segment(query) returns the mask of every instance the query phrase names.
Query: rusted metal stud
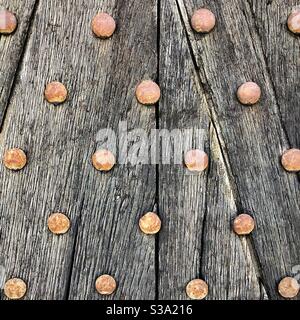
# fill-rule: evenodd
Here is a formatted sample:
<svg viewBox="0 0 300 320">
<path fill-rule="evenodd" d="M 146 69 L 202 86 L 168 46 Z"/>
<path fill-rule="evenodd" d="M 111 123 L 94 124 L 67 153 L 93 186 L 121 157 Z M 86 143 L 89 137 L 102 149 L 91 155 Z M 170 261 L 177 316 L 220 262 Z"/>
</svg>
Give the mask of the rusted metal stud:
<svg viewBox="0 0 300 320">
<path fill-rule="evenodd" d="M 93 18 L 91 26 L 93 33 L 98 37 L 104 39 L 111 37 L 114 32 L 116 28 L 116 24 L 115 20 L 108 14 L 103 12 L 99 13 Z"/>
<path fill-rule="evenodd" d="M 25 295 L 27 290 L 27 286 L 25 282 L 22 279 L 18 278 L 12 278 L 7 281 L 4 286 L 4 294 L 5 294 L 7 298 L 12 299 L 14 300 L 23 298 Z"/>
<path fill-rule="evenodd" d="M 298 281 L 294 278 L 290 277 L 286 277 L 282 279 L 278 285 L 278 291 L 282 297 L 287 298 L 293 298 L 297 296 L 299 292 L 300 287 Z"/>
<path fill-rule="evenodd" d="M 252 82 L 247 82 L 243 84 L 238 88 L 237 95 L 239 102 L 245 105 L 253 105 L 257 103 L 260 100 L 261 96 L 261 90 L 259 86 L 256 83 Z"/>
<path fill-rule="evenodd" d="M 70 226 L 70 222 L 69 218 L 65 215 L 61 213 L 53 213 L 48 217 L 48 221 L 47 222 L 49 230 L 53 233 L 58 235 L 63 234 L 64 234 L 69 230 Z"/>
<path fill-rule="evenodd" d="M 117 286 L 116 280 L 111 276 L 106 274 L 100 276 L 96 279 L 95 286 L 95 287 L 98 293 L 104 295 L 109 295 L 113 293 L 116 290 Z"/>
<path fill-rule="evenodd" d="M 191 23 L 192 27 L 196 32 L 201 33 L 207 33 L 209 32 L 215 27 L 216 21 L 215 15 L 209 10 L 204 8 L 202 8 L 195 11 L 191 19 Z"/>
<path fill-rule="evenodd" d="M 300 171 L 300 150 L 298 149 L 293 148 L 288 150 L 283 153 L 281 160 L 282 165 L 286 171 L 295 172 Z"/>
<path fill-rule="evenodd" d="M 208 156 L 204 151 L 198 149 L 194 149 L 189 151 L 185 154 L 184 160 L 185 164 L 188 169 L 189 170 L 193 172 L 201 172 L 205 170 L 208 166 L 209 161 Z"/>
<path fill-rule="evenodd" d="M 152 212 L 148 212 L 140 218 L 139 222 L 139 226 L 142 232 L 146 234 L 155 234 L 159 232 L 161 228 L 161 221 L 159 217 L 156 213 Z"/>
<path fill-rule="evenodd" d="M 25 152 L 22 150 L 18 148 L 13 148 L 6 151 L 5 152 L 3 158 L 3 163 L 5 167 L 11 170 L 20 170 L 25 166 L 27 162 L 27 158 Z"/>
<path fill-rule="evenodd" d="M 48 102 L 53 104 L 56 105 L 60 104 L 66 101 L 68 94 L 66 87 L 61 83 L 56 81 L 47 84 L 44 94 L 45 96 L 45 98 Z"/>
<path fill-rule="evenodd" d="M 246 214 L 239 214 L 234 220 L 233 225 L 233 229 L 236 234 L 241 235 L 246 235 L 250 234 L 253 230 L 255 226 L 255 222 L 253 218 L 250 215 Z"/>
<path fill-rule="evenodd" d="M 112 169 L 116 162 L 116 159 L 112 152 L 108 151 L 110 150 L 103 149 L 99 149 L 93 154 L 92 159 L 92 163 L 96 170 L 103 171 L 108 171 Z"/>
<path fill-rule="evenodd" d="M 0 10 L 0 34 L 10 34 L 14 32 L 17 27 L 17 20 L 15 15 L 11 12 L 7 10 Z"/>
<path fill-rule="evenodd" d="M 143 104 L 144 105 L 153 105 L 157 103 L 159 101 L 160 97 L 160 89 L 158 85 L 154 82 L 151 80 L 143 80 L 136 88 L 136 97 L 139 103 Z"/>
<path fill-rule="evenodd" d="M 287 22 L 288 29 L 293 33 L 296 34 L 300 34 L 300 10 L 299 8 L 295 10 L 289 15 Z"/>
<path fill-rule="evenodd" d="M 208 294 L 208 286 L 206 282 L 204 280 L 200 279 L 194 279 L 189 282 L 186 287 L 186 292 L 187 294 L 191 299 L 200 300 L 204 299 Z"/>
</svg>

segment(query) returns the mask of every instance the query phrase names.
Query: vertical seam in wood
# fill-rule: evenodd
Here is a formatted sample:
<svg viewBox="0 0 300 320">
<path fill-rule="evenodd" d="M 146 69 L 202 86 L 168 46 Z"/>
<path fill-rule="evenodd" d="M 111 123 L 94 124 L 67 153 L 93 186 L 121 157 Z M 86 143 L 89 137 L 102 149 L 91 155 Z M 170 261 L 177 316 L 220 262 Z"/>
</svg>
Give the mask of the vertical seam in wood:
<svg viewBox="0 0 300 320">
<path fill-rule="evenodd" d="M 204 207 L 205 211 L 204 211 L 202 224 L 201 237 L 201 245 L 200 264 L 200 268 L 199 273 L 200 271 L 200 277 L 206 281 L 205 276 L 203 271 L 204 267 L 203 266 L 204 254 L 205 236 L 205 232 L 207 220 L 208 206 L 208 192 L 205 192 L 205 196 Z M 205 190 L 208 190 L 209 180 L 211 165 L 209 165 L 206 173 Z M 211 140 L 210 132 L 211 134 L 211 127 L 212 123 L 210 121 L 208 131 L 209 129 L 209 136 Z"/>
<path fill-rule="evenodd" d="M 14 74 L 12 84 L 8 94 L 6 105 L 3 112 L 3 116 L 1 120 L 0 127 L 0 135 L 2 133 L 7 113 L 17 82 L 17 78 L 22 66 L 25 54 L 27 50 L 30 36 L 31 32 L 32 34 L 33 23 L 35 19 L 35 16 L 39 6 L 40 0 L 36 0 L 33 7 L 30 17 L 26 35 L 24 40 L 23 41 L 22 49 L 18 63 L 17 67 Z"/>
<path fill-rule="evenodd" d="M 74 230 L 74 239 L 71 253 L 70 257 L 70 261 L 69 265 L 67 278 L 65 295 L 64 296 L 64 300 L 69 300 L 71 287 L 72 277 L 73 273 L 73 269 L 76 251 L 78 236 L 79 225 L 80 223 L 81 218 L 81 214 L 80 214 L 78 220 L 77 218 L 76 224 Z M 81 213 L 83 202 L 82 200 L 82 202 L 80 210 L 80 213 Z"/>
<path fill-rule="evenodd" d="M 73 243 L 70 255 L 70 259 L 69 264 L 67 275 L 66 274 L 67 279 L 65 289 L 64 300 L 69 300 L 70 296 L 72 280 L 73 273 L 74 269 L 74 265 L 76 253 L 78 239 L 78 235 L 79 227 L 81 221 L 82 215 L 82 210 L 84 203 L 85 196 L 85 192 L 84 191 L 81 200 L 80 198 L 79 207 L 79 214 L 77 219 L 76 220 L 74 230 L 74 236 Z"/>
</svg>

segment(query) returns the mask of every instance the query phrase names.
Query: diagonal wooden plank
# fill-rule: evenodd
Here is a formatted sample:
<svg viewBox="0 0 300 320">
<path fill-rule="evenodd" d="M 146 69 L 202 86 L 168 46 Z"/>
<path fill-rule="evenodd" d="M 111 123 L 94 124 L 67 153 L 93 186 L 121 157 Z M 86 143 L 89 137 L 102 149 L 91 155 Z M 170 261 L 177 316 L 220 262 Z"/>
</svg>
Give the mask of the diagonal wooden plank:
<svg viewBox="0 0 300 320">
<path fill-rule="evenodd" d="M 0 62 L 1 60 L 0 69 L 0 127 L 2 125 L 11 90 L 16 74 L 17 69 L 22 55 L 25 49 L 25 44 L 28 32 L 29 25 L 33 18 L 35 7 L 37 0 L 28 0 L 22 1 L 22 6 L 18 0 L 0 0 L 0 10 L 4 9 L 12 12 L 16 15 L 18 22 L 18 26 L 15 32 L 10 35 L 0 35 Z"/>
<path fill-rule="evenodd" d="M 255 217 L 257 226 L 252 238 L 258 264 L 261 270 L 262 281 L 270 298 L 278 300 L 277 284 L 281 278 L 291 273 L 293 266 L 299 264 L 299 238 L 300 234 L 299 207 L 298 201 L 299 195 L 297 176 L 287 174 L 280 165 L 279 158 L 283 151 L 289 147 L 285 131 L 282 125 L 280 113 L 262 51 L 257 39 L 249 29 L 255 27 L 252 22 L 251 26 L 245 17 L 252 14 L 245 2 L 237 1 L 226 2 L 178 0 L 183 14 L 197 63 L 200 69 L 199 73 L 208 95 L 213 103 L 211 108 L 227 164 L 230 169 L 232 183 L 236 186 L 239 211 L 245 211 L 250 213 Z M 210 8 L 217 16 L 217 26 L 213 33 L 207 36 L 196 35 L 191 31 L 188 19 L 195 9 L 202 6 Z M 242 83 L 250 80 L 258 82 L 264 92 L 260 103 L 253 107 L 249 108 L 240 105 L 236 99 L 236 89 Z"/>
<path fill-rule="evenodd" d="M 20 79 L 15 87 L 1 136 L 2 143 L 0 153 L 11 147 L 20 147 L 26 151 L 29 163 L 21 172 L 11 172 L 0 165 L 0 230 L 1 234 L 0 251 L 7 277 L 21 277 L 29 284 L 26 299 L 102 298 L 95 293 L 94 284 L 96 277 L 103 272 L 111 273 L 117 278 L 119 288 L 113 298 L 152 298 L 155 292 L 154 253 L 154 237 L 146 237 L 139 232 L 137 225 L 139 215 L 153 208 L 155 199 L 155 167 L 141 166 L 130 168 L 119 165 L 109 173 L 101 174 L 92 167 L 90 159 L 97 146 L 96 139 L 98 130 L 108 127 L 117 129 L 120 120 L 127 120 L 129 129 L 139 127 L 149 130 L 155 124 L 155 109 L 137 105 L 134 95 L 135 84 L 145 77 L 156 78 L 156 2 L 152 0 L 143 5 L 133 1 L 127 2 L 107 1 L 100 3 L 95 0 L 54 0 L 40 2 L 33 25 L 31 35 L 20 72 Z M 107 11 L 117 19 L 118 29 L 111 39 L 105 41 L 94 38 L 89 26 L 93 17 L 98 11 Z M 43 96 L 45 85 L 54 79 L 63 82 L 70 91 L 67 103 L 56 107 L 45 102 Z M 47 218 L 53 212 L 63 212 L 71 218 L 71 229 L 66 235 L 56 236 L 47 231 Z M 145 19 L 144 9 L 148 12 Z"/>
<path fill-rule="evenodd" d="M 159 235 L 159 299 L 186 299 L 185 286 L 190 280 L 200 277 L 207 281 L 209 288 L 209 294 L 207 299 L 258 299 L 260 295 L 259 284 L 247 244 L 241 241 L 230 229 L 230 222 L 237 210 L 216 133 L 210 118 L 206 97 L 202 89 L 194 67 L 185 32 L 175 0 L 161 2 L 161 21 L 160 72 L 159 79 L 162 90 L 162 98 L 159 104 L 159 117 L 160 127 L 170 130 L 179 129 L 191 129 L 193 134 L 190 139 L 192 147 L 204 148 L 209 155 L 210 161 L 209 170 L 199 175 L 190 175 L 184 168 L 181 163 L 176 165 L 167 165 L 161 164 L 159 168 L 159 211 L 163 221 L 163 228 Z M 172 149 L 161 151 L 174 156 Z M 178 138 L 172 143 L 178 146 Z"/>
<path fill-rule="evenodd" d="M 216 300 L 251 300 L 261 299 L 260 284 L 260 273 L 254 257 L 253 256 L 251 243 L 244 237 L 238 237 L 232 230 L 232 222 L 236 215 L 239 211 L 235 202 L 234 193 L 231 187 L 227 170 L 215 130 L 211 128 L 211 158 L 212 158 L 210 171 L 208 179 L 207 194 L 207 209 L 205 226 L 203 240 L 203 258 L 201 267 L 203 274 L 207 275 L 207 280 L 210 284 L 210 294 L 209 298 Z"/>
<path fill-rule="evenodd" d="M 300 50 L 300 37 L 290 32 L 287 27 L 287 21 L 288 17 L 292 12 L 300 7 L 300 2 L 296 0 L 288 1 L 263 1 L 249 0 L 250 7 L 253 13 L 253 17 L 249 15 L 249 20 L 253 19 L 256 27 L 254 31 L 258 32 L 266 61 L 271 77 L 282 116 L 282 118 L 289 140 L 293 147 L 300 147 L 300 141 L 299 127 L 300 119 L 300 113 L 298 112 L 300 97 L 300 86 L 299 82 L 300 68 L 300 61 L 298 53 Z"/>
</svg>

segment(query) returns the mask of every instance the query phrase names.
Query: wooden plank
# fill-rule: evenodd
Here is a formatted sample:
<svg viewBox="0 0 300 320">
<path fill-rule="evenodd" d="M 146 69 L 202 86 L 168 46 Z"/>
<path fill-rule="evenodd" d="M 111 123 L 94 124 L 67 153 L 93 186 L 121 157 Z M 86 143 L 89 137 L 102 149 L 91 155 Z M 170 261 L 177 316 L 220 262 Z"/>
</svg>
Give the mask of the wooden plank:
<svg viewBox="0 0 300 320">
<path fill-rule="evenodd" d="M 21 172 L 10 172 L 0 165 L 0 266 L 4 265 L 6 277 L 21 277 L 29 284 L 26 299 L 186 299 L 185 286 L 189 280 L 200 276 L 208 282 L 210 289 L 207 299 L 278 299 L 277 284 L 282 277 L 293 274 L 293 267 L 300 264 L 299 182 L 296 175 L 286 173 L 280 166 L 279 158 L 284 149 L 299 146 L 298 117 L 299 60 L 295 52 L 299 52 L 299 40 L 285 29 L 286 17 L 297 1 L 237 1 L 168 0 L 160 2 L 160 38 L 157 40 L 157 0 L 150 0 L 145 3 L 116 1 L 58 0 L 37 3 L 27 0 L 21 9 L 18 1 L 0 1 L 1 4 L 16 12 L 21 23 L 14 36 L 0 37 L 0 123 L 6 114 L 0 137 L 0 154 L 10 147 L 20 147 L 26 151 L 30 163 Z M 194 147 L 203 147 L 210 156 L 209 170 L 200 175 L 189 175 L 182 165 L 159 165 L 157 182 L 155 166 L 147 165 L 132 166 L 119 164 L 109 173 L 95 172 L 90 161 L 91 155 L 100 145 L 99 129 L 110 128 L 117 132 L 120 120 L 127 120 L 129 130 L 141 128 L 149 135 L 152 128 L 159 124 L 160 129 L 194 129 L 190 141 Z M 157 79 L 157 45 L 160 45 L 159 66 L 159 80 L 162 91 L 157 124 L 155 118 L 155 108 L 138 105 L 134 97 L 135 86 L 143 78 Z M 217 17 L 217 26 L 213 32 L 205 36 L 197 35 L 190 28 L 189 19 L 194 9 L 202 6 L 210 7 Z M 104 10 L 116 17 L 118 29 L 112 38 L 106 41 L 94 38 L 90 30 L 90 21 L 97 12 Z M 246 80 L 255 80 L 263 89 L 262 102 L 251 108 L 241 106 L 236 100 L 235 93 L 238 86 Z M 52 80 L 59 80 L 66 84 L 70 94 L 67 103 L 56 107 L 44 102 L 43 95 L 45 84 Z M 138 228 L 139 216 L 156 208 L 156 199 L 164 227 L 157 237 L 143 235 Z M 256 218 L 257 227 L 251 238 L 239 238 L 231 232 L 230 223 L 236 214 L 246 211 Z M 66 213 L 72 221 L 71 230 L 64 236 L 53 236 L 47 229 L 46 221 L 49 214 L 58 211 Z M 94 289 L 95 278 L 102 273 L 112 274 L 118 282 L 117 293 L 108 297 L 99 296 Z M 168 147 L 162 153 L 174 155 Z M 28 28 L 29 40 L 25 46 Z"/>
<path fill-rule="evenodd" d="M 250 8 L 254 16 L 250 16 L 250 20 L 254 18 L 256 29 L 253 31 L 258 33 L 261 41 L 261 45 L 275 91 L 278 104 L 281 114 L 283 123 L 292 147 L 300 148 L 300 113 L 298 112 L 300 100 L 300 85 L 299 81 L 300 71 L 300 60 L 298 54 L 300 50 L 300 41 L 299 36 L 295 35 L 288 30 L 287 25 L 287 21 L 289 14 L 300 6 L 299 0 L 294 0 L 286 1 L 282 0 L 276 1 L 263 1 L 249 0 Z"/>
<path fill-rule="evenodd" d="M 132 1 L 126 3 L 107 1 L 100 3 L 95 0 L 54 0 L 39 3 L 28 45 L 20 71 L 20 77 L 11 99 L 1 137 L 0 154 L 10 147 L 20 147 L 27 152 L 29 163 L 21 172 L 11 172 L 0 166 L 0 222 L 1 233 L 0 250 L 8 278 L 15 276 L 23 278 L 28 284 L 27 299 L 102 298 L 95 294 L 94 279 L 101 273 L 110 272 L 117 278 L 119 288 L 114 298 L 152 298 L 155 292 L 154 255 L 154 237 L 146 237 L 139 233 L 137 225 L 138 218 L 144 211 L 152 210 L 155 200 L 155 167 L 138 167 L 131 169 L 118 165 L 111 173 L 103 174 L 95 171 L 89 160 L 96 147 L 97 131 L 108 126 L 116 130 L 119 120 L 127 120 L 129 128 L 141 127 L 147 130 L 156 125 L 154 108 L 138 106 L 133 95 L 137 81 L 146 77 L 155 78 L 156 68 L 156 1 L 150 1 L 142 5 Z M 90 21 L 96 13 L 105 10 L 117 18 L 118 30 L 111 39 L 104 41 L 93 37 L 90 28 Z M 63 82 L 69 90 L 69 100 L 57 108 L 45 102 L 43 96 L 45 84 L 54 79 Z M 47 229 L 47 216 L 56 211 L 66 213 L 71 218 L 71 230 L 63 236 L 52 235 Z M 148 12 L 145 18 L 144 9 Z M 71 275 L 74 260 L 74 271 Z"/>
<path fill-rule="evenodd" d="M 281 168 L 279 157 L 289 146 L 281 121 L 280 114 L 270 78 L 260 45 L 255 45 L 260 39 L 249 31 L 255 28 L 254 21 L 244 17 L 252 16 L 248 6 L 240 1 L 224 2 L 206 1 L 178 0 L 189 36 L 199 71 L 200 76 L 207 94 L 212 103 L 210 107 L 230 175 L 230 179 L 237 201 L 238 211 L 249 212 L 255 217 L 257 226 L 252 238 L 255 255 L 260 272 L 260 276 L 269 297 L 273 299 L 279 299 L 277 284 L 280 279 L 290 273 L 293 266 L 299 263 L 300 259 L 299 242 L 300 238 L 299 197 L 299 183 L 296 176 L 288 174 Z M 210 8 L 216 15 L 217 25 L 213 32 L 205 36 L 195 34 L 190 28 L 189 19 L 195 9 L 202 6 Z M 248 108 L 240 105 L 236 99 L 236 89 L 242 83 L 250 80 L 258 82 L 264 92 L 260 103 L 253 107 Z"/>
<path fill-rule="evenodd" d="M 210 163 L 209 170 L 199 175 L 190 175 L 181 164 L 174 165 L 167 165 L 161 164 L 159 168 L 159 211 L 163 221 L 163 228 L 159 235 L 159 299 L 186 299 L 185 286 L 192 279 L 200 277 L 206 280 L 209 286 L 209 294 L 207 299 L 260 299 L 260 289 L 254 265 L 247 243 L 233 234 L 230 227 L 231 220 L 237 211 L 228 176 L 215 130 L 211 122 L 206 97 L 199 82 L 189 49 L 184 28 L 180 20 L 180 16 L 175 0 L 161 2 L 161 21 L 160 72 L 159 79 L 162 92 L 162 96 L 159 106 L 160 127 L 170 130 L 177 129 L 192 129 L 191 147 L 204 148 L 210 157 Z M 172 149 L 161 151 L 168 152 L 172 155 Z"/>
<path fill-rule="evenodd" d="M 208 178 L 207 193 L 206 218 L 204 227 L 203 248 L 202 272 L 210 285 L 210 290 L 209 299 L 220 300 L 254 300 L 262 298 L 260 286 L 260 279 L 259 268 L 253 255 L 251 243 L 244 237 L 238 237 L 232 230 L 231 224 L 238 211 L 233 192 L 230 184 L 229 177 L 216 132 L 211 128 L 211 165 Z"/>
<path fill-rule="evenodd" d="M 18 26 L 15 32 L 11 35 L 0 35 L 0 59 L 1 63 L 0 68 L 0 129 L 5 114 L 6 108 L 15 77 L 16 72 L 23 52 L 30 23 L 37 0 L 28 0 L 22 1 L 22 7 L 18 0 L 0 0 L 0 10 L 3 9 L 9 10 L 16 15 L 18 22 Z"/>
<path fill-rule="evenodd" d="M 85 162 L 81 173 L 87 181 L 82 184 L 81 191 L 84 195 L 82 202 L 81 219 L 79 223 L 69 299 L 155 299 L 155 237 L 142 234 L 139 229 L 138 224 L 139 218 L 145 213 L 153 210 L 156 196 L 156 170 L 155 165 L 124 165 L 120 164 L 109 174 L 99 174 L 92 168 L 88 160 L 97 145 L 91 142 L 89 151 L 85 153 Z M 94 121 L 95 127 L 93 131 L 108 127 L 117 132 L 120 120 L 127 121 L 129 131 L 136 129 L 143 129 L 150 137 L 150 129 L 156 129 L 155 107 L 147 107 L 139 105 L 134 97 L 136 85 L 143 79 L 157 79 L 157 50 L 156 46 L 157 30 L 156 26 L 157 10 L 156 0 L 151 0 L 143 3 L 131 0 L 124 3 L 117 0 L 112 14 L 117 18 L 118 30 L 111 40 L 111 52 L 107 54 L 107 58 L 111 59 L 111 64 L 107 71 L 105 82 L 100 84 L 105 86 L 104 96 L 97 96 L 96 104 L 100 106 Z M 94 289 L 95 277 L 105 273 L 113 275 L 118 283 L 118 289 L 114 295 L 107 297 L 99 296 Z M 95 44 L 97 50 L 106 44 L 99 42 Z M 118 148 L 124 150 L 125 146 L 121 140 Z"/>
<path fill-rule="evenodd" d="M 25 169 L 17 173 L 6 170 L 3 166 L 0 167 L 1 183 L 1 238 L 0 251 L 3 256 L 7 277 L 21 277 L 29 284 L 26 299 L 63 299 L 67 294 L 68 277 L 71 261 L 71 254 L 74 242 L 75 218 L 78 214 L 80 201 L 77 185 L 81 182 L 80 170 L 80 160 L 81 150 L 78 146 L 79 142 L 83 146 L 84 142 L 82 138 L 84 133 L 78 123 L 82 123 L 86 109 L 78 103 L 78 97 L 83 95 L 82 91 L 77 96 L 75 91 L 77 80 L 87 77 L 87 71 L 82 71 L 78 77 L 80 68 L 70 72 L 86 51 L 87 44 L 91 42 L 88 23 L 95 6 L 85 12 L 76 7 L 71 9 L 71 0 L 62 5 L 60 1 L 41 2 L 34 20 L 29 42 L 20 71 L 20 79 L 16 86 L 10 102 L 1 137 L 1 154 L 8 148 L 19 147 L 25 150 L 29 161 Z M 70 93 L 70 100 L 62 106 L 55 107 L 46 103 L 43 97 L 44 86 L 51 80 L 60 80 L 65 83 Z M 72 227 L 67 235 L 57 237 L 47 231 L 47 218 L 53 211 L 66 213 L 72 219 Z M 69 51 L 71 47 L 76 48 L 71 55 Z"/>
</svg>

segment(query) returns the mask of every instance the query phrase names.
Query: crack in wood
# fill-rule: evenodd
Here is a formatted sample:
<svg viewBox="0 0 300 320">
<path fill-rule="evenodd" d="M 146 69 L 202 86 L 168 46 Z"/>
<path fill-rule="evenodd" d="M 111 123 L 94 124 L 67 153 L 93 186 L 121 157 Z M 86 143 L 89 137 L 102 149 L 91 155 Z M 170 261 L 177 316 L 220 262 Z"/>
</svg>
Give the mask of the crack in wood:
<svg viewBox="0 0 300 320">
<path fill-rule="evenodd" d="M 247 7 L 248 11 L 251 15 L 252 24 L 250 26 L 248 19 L 246 18 L 250 16 L 245 14 L 244 10 L 242 10 L 243 15 L 246 22 L 250 31 L 250 36 L 252 40 L 253 47 L 256 48 L 258 47 L 254 44 L 258 44 L 260 49 L 267 76 L 268 76 L 268 80 L 271 85 L 273 95 L 274 99 L 276 102 L 276 106 L 281 124 L 288 146 L 291 147 L 291 143 L 289 137 L 289 135 L 284 124 L 283 117 L 282 119 L 282 114 L 278 99 L 275 85 L 272 79 L 270 69 L 264 49 L 262 44 L 262 40 L 260 34 L 256 21 L 255 16 L 250 4 L 249 0 L 246 0 L 245 3 Z M 251 33 L 253 32 L 254 34 Z"/>
<path fill-rule="evenodd" d="M 191 42 L 189 37 L 189 33 L 187 28 L 188 22 L 186 10 L 184 3 L 182 4 L 180 0 L 176 0 L 177 7 L 180 17 L 182 25 L 185 31 L 185 34 L 187 41 L 191 58 L 193 62 L 194 67 L 196 75 L 197 83 L 200 93 L 204 94 L 206 98 L 208 108 L 208 114 L 210 118 L 216 135 L 221 156 L 225 166 L 227 176 L 237 209 L 241 212 L 242 207 L 238 190 L 237 185 L 234 178 L 231 167 L 228 157 L 225 144 L 222 136 L 220 127 L 214 108 L 213 95 L 206 79 L 205 70 L 200 68 L 200 65 L 197 64 L 197 60 L 193 50 L 193 46 Z M 255 255 L 251 255 L 252 263 L 254 268 L 257 272 L 257 281 L 260 285 L 262 282 L 262 275 L 260 271 L 261 269 L 257 254 Z M 250 252 L 256 251 L 254 245 L 247 243 Z M 206 81 L 204 83 L 201 79 L 201 75 L 196 71 L 201 71 L 202 71 L 202 76 L 204 76 Z M 229 286 L 227 289 L 227 296 L 229 291 Z M 204 246 L 203 239 L 201 244 Z M 265 291 L 268 297 L 269 298 L 267 291 Z M 183 7 L 186 12 L 183 12 Z"/>
<path fill-rule="evenodd" d="M 256 41 L 251 33 L 251 31 L 250 34 L 254 47 L 254 43 L 258 43 L 259 45 L 264 62 L 266 68 L 266 72 L 268 76 L 268 79 L 271 85 L 273 93 L 274 98 L 276 102 L 276 105 L 281 126 L 286 138 L 287 142 L 288 148 L 292 148 L 292 145 L 291 141 L 290 136 L 284 122 L 281 108 L 279 102 L 278 96 L 275 84 L 273 80 L 272 79 L 270 68 L 266 54 L 262 44 L 262 40 L 258 26 L 256 22 L 254 10 L 251 7 L 251 0 L 246 0 L 245 4 L 249 7 L 247 8 L 251 15 L 252 24 L 254 27 L 257 40 L 258 41 Z M 243 10 L 243 14 L 246 22 L 247 22 L 250 31 L 252 30 L 252 29 L 248 21 L 247 16 Z M 299 184 L 300 184 L 300 174 L 298 173 L 297 172 L 297 176 Z M 271 2 L 266 5 L 272 5 L 272 0 Z"/>
<path fill-rule="evenodd" d="M 1 142 L 1 137 L 7 116 L 8 110 L 17 82 L 18 76 L 22 68 L 25 53 L 26 53 L 31 33 L 32 33 L 33 23 L 34 22 L 36 13 L 38 9 L 40 0 L 35 0 L 29 20 L 29 23 L 27 28 L 26 35 L 24 38 L 21 51 L 20 56 L 16 64 L 15 71 L 12 77 L 13 78 L 9 91 L 7 95 L 7 100 L 3 109 L 0 114 L 0 140 Z"/>
</svg>

